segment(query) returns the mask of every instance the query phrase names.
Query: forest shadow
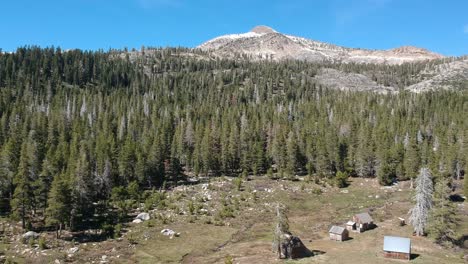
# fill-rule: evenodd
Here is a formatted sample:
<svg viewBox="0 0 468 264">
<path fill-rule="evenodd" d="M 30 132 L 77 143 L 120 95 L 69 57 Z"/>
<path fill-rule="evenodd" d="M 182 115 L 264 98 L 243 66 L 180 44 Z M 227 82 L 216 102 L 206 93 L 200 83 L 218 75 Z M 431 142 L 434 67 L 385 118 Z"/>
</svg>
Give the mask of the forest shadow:
<svg viewBox="0 0 468 264">
<path fill-rule="evenodd" d="M 450 201 L 454 202 L 458 202 L 461 203 L 465 201 L 465 198 L 458 194 L 454 194 L 449 196 L 450 200 Z"/>
<path fill-rule="evenodd" d="M 311 252 L 313 256 L 323 255 L 327 253 L 325 251 L 317 250 L 312 250 Z"/>
</svg>

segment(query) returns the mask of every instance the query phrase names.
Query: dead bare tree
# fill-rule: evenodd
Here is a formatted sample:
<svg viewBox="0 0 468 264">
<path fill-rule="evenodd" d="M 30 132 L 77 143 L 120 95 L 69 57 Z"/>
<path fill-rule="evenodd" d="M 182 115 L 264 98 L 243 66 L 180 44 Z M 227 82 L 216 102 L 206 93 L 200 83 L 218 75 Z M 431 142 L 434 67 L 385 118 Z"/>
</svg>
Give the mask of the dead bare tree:
<svg viewBox="0 0 468 264">
<path fill-rule="evenodd" d="M 420 172 L 416 180 L 416 192 L 413 198 L 415 202 L 415 206 L 409 211 L 410 215 L 409 221 L 412 225 L 414 227 L 414 231 L 417 236 L 421 236 L 425 234 L 425 230 L 427 223 L 430 211 L 432 207 L 433 187 L 432 176 L 430 170 L 427 168 L 421 168 Z"/>
<path fill-rule="evenodd" d="M 289 233 L 289 222 L 286 213 L 286 207 L 280 204 L 277 204 L 276 209 L 276 225 L 274 233 L 274 238 L 272 247 L 273 251 L 277 253 L 278 254 L 278 258 L 282 258 L 285 254 L 282 254 L 282 242 L 281 240 L 285 233 Z"/>
</svg>

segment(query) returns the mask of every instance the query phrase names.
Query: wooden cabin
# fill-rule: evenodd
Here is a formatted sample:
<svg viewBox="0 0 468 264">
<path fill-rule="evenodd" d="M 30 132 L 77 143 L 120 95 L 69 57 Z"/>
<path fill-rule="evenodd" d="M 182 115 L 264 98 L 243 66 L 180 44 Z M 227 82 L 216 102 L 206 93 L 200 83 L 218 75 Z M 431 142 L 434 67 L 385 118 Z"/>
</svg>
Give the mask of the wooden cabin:
<svg viewBox="0 0 468 264">
<path fill-rule="evenodd" d="M 336 241 L 344 241 L 348 239 L 349 237 L 349 232 L 346 228 L 338 226 L 332 226 L 330 230 L 329 231 L 330 239 Z"/>
<path fill-rule="evenodd" d="M 371 216 L 367 213 L 361 213 L 353 216 L 353 221 L 355 224 L 354 230 L 360 233 L 373 228 L 374 226 L 373 220 Z"/>
<path fill-rule="evenodd" d="M 398 237 L 390 236 L 384 236 L 384 246 L 383 244 L 384 257 L 389 258 L 405 260 L 410 260 L 411 258 L 411 242 L 409 238 Z"/>
</svg>

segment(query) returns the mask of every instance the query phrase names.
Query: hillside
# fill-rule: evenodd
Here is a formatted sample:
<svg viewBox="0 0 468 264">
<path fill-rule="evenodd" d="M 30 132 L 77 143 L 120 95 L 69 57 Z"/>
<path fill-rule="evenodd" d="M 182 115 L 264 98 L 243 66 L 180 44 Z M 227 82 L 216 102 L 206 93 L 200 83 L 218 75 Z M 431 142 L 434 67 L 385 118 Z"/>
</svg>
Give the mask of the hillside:
<svg viewBox="0 0 468 264">
<path fill-rule="evenodd" d="M 245 57 L 221 58 L 208 51 L 183 48 L 143 48 L 139 50 L 84 51 L 55 48 L 23 47 L 12 53 L 0 53 L 0 259 L 5 262 L 34 263 L 68 262 L 83 263 L 149 263 L 160 262 L 219 263 L 230 257 L 250 263 L 258 263 L 260 258 L 273 261 L 275 256 L 270 250 L 275 202 L 289 205 L 291 228 L 316 255 L 298 262 L 330 262 L 347 255 L 351 263 L 386 262 L 381 256 L 381 236 L 391 233 L 411 238 L 411 227 L 396 228 L 393 223 L 396 217 L 405 215 L 412 204 L 410 183 L 417 179 L 422 167 L 431 172 L 436 185 L 449 189 L 438 198 L 446 207 L 455 208 L 449 216 L 466 217 L 462 186 L 468 186 L 468 177 L 464 177 L 468 165 L 466 109 L 467 96 L 465 58 L 453 58 L 392 65 L 300 61 L 251 60 Z M 466 221 L 448 226 L 449 234 L 440 239 L 431 237 L 414 238 L 415 263 L 461 262 L 467 233 Z M 365 209 L 373 214 L 379 227 L 338 246 L 326 238 L 328 225 L 344 223 L 352 214 Z M 425 81 L 438 85 L 451 85 L 451 89 L 421 89 L 429 92 L 413 93 L 404 89 Z M 255 34 L 270 34 L 268 28 L 257 28 Z"/>
</svg>

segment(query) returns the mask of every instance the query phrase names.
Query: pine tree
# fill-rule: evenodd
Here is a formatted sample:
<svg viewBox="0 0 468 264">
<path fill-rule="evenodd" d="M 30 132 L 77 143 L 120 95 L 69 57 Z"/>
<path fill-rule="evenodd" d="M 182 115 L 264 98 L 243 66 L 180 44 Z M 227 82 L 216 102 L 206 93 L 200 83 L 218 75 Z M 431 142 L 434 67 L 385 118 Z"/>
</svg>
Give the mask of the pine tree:
<svg viewBox="0 0 468 264">
<path fill-rule="evenodd" d="M 11 162 L 11 155 L 8 149 L 6 148 L 0 152 L 0 196 L 3 197 L 10 197 L 12 193 L 13 180 L 14 176 L 14 169 Z"/>
<path fill-rule="evenodd" d="M 380 163 L 377 173 L 378 180 L 380 184 L 386 186 L 391 184 L 396 177 L 396 171 L 394 165 L 390 156 L 390 154 L 386 153 L 385 153 Z"/>
<path fill-rule="evenodd" d="M 299 151 L 295 136 L 293 132 L 292 131 L 288 133 L 287 146 L 287 170 L 288 174 L 292 177 L 295 176 L 297 169 L 298 171 L 300 157 L 299 159 Z"/>
<path fill-rule="evenodd" d="M 13 211 L 21 218 L 23 230 L 26 229 L 26 221 L 35 208 L 34 189 L 33 183 L 37 179 L 38 173 L 37 149 L 35 140 L 34 139 L 34 131 L 31 131 L 27 140 L 22 144 L 18 171 L 14 179 L 15 190 L 13 195 L 12 206 Z"/>
<path fill-rule="evenodd" d="M 418 170 L 420 166 L 420 161 L 419 150 L 417 142 L 418 141 L 414 138 L 410 138 L 409 143 L 406 149 L 404 162 L 405 174 L 405 178 L 403 179 L 410 179 L 412 184 L 414 180 L 417 176 Z"/>
<path fill-rule="evenodd" d="M 64 180 L 62 175 L 60 175 L 55 177 L 52 183 L 47 204 L 48 204 L 46 211 L 46 222 L 48 225 L 52 225 L 56 227 L 56 234 L 57 238 L 60 238 L 62 229 L 70 219 L 71 199 L 71 190 L 68 183 Z"/>
<path fill-rule="evenodd" d="M 433 204 L 433 208 L 429 216 L 428 224 L 427 229 L 429 236 L 433 239 L 438 243 L 450 242 L 454 242 L 456 238 L 455 231 L 458 222 L 457 211 L 456 205 L 450 200 L 451 189 L 449 185 L 449 181 L 445 178 L 441 178 L 437 183 L 434 190 Z"/>
</svg>

